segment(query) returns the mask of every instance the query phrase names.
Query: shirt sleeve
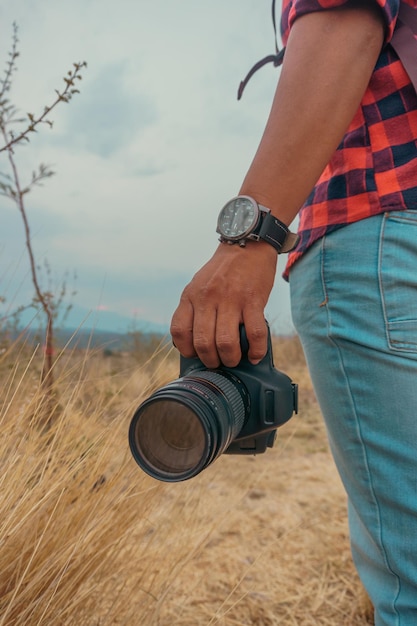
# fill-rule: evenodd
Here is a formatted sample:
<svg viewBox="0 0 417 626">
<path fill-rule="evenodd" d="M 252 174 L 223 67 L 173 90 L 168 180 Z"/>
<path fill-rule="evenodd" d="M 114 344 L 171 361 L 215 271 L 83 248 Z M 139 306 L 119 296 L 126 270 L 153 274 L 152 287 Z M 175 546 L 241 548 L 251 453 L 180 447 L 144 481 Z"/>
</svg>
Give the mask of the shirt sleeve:
<svg viewBox="0 0 417 626">
<path fill-rule="evenodd" d="M 282 19 L 283 35 L 283 39 L 287 38 L 289 30 L 296 19 L 302 15 L 309 13 L 341 7 L 345 5 L 349 5 L 349 0 L 293 0 L 292 2 L 284 3 Z M 385 43 L 388 43 L 392 37 L 399 10 L 400 0 L 372 0 L 376 5 L 380 7 L 385 25 Z"/>
</svg>

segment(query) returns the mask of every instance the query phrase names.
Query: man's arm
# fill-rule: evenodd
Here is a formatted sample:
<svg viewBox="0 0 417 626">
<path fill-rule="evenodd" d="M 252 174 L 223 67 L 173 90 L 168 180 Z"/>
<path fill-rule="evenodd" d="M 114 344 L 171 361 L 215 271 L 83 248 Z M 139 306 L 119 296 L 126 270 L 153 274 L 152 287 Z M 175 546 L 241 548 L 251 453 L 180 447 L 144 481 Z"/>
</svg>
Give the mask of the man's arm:
<svg viewBox="0 0 417 626">
<path fill-rule="evenodd" d="M 295 22 L 289 36 L 284 62 L 268 121 L 260 144 L 239 193 L 251 196 L 262 205 L 269 207 L 277 218 L 289 226 L 342 139 L 361 102 L 382 46 L 384 36 L 383 21 L 375 2 L 363 2 L 352 6 L 304 15 Z M 217 367 L 221 362 L 230 367 L 236 366 L 241 358 L 239 342 L 239 324 L 244 322 L 249 344 L 249 359 L 256 364 L 266 353 L 266 331 L 264 312 L 274 281 L 277 259 L 276 251 L 266 242 L 248 242 L 245 248 L 234 245 L 220 244 L 213 256 L 194 277 L 183 293 L 178 307 L 172 318 L 171 332 L 175 345 L 184 356 L 198 356 L 207 367 Z"/>
</svg>

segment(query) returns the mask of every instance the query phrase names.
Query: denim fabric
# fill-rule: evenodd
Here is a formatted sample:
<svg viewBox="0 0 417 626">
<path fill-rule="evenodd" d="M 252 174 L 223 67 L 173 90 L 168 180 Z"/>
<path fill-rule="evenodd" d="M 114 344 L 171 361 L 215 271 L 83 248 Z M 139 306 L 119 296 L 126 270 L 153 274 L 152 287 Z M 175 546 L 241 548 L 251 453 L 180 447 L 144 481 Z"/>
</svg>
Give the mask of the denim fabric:
<svg viewBox="0 0 417 626">
<path fill-rule="evenodd" d="M 331 450 L 347 493 L 352 554 L 356 567 L 375 608 L 376 626 L 417 626 L 417 211 L 390 211 L 355 223 L 335 231 L 319 240 L 291 270 L 290 281 L 293 321 L 303 345 L 318 400 L 326 423 Z"/>
</svg>

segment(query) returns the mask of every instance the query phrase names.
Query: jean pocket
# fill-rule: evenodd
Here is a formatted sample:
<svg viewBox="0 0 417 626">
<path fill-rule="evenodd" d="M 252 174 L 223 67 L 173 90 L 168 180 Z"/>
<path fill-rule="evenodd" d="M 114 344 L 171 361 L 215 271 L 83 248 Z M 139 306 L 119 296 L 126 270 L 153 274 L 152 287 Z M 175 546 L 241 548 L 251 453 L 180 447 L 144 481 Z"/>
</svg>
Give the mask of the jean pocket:
<svg viewBox="0 0 417 626">
<path fill-rule="evenodd" d="M 405 210 L 385 213 L 381 234 L 379 257 L 379 277 L 382 303 L 386 327 L 387 340 L 390 349 L 403 352 L 417 352 L 417 211 Z"/>
</svg>

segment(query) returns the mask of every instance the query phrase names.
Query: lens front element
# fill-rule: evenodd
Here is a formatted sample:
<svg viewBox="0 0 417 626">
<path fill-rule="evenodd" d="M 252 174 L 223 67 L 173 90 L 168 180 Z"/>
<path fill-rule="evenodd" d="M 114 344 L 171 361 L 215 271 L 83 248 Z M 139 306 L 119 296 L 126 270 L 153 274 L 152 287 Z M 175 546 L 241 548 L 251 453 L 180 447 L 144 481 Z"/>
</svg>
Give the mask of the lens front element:
<svg viewBox="0 0 417 626">
<path fill-rule="evenodd" d="M 155 471 L 175 475 L 189 471 L 196 467 L 204 456 L 204 452 L 206 448 L 206 437 L 202 424 L 195 412 L 181 402 L 173 400 L 158 400 L 145 406 L 140 416 L 136 431 L 136 445 L 140 453 Z"/>
<path fill-rule="evenodd" d="M 247 392 L 238 379 L 218 371 L 203 370 L 181 378 L 158 390 L 140 405 L 132 419 L 129 431 L 129 443 L 134 458 L 143 470 L 155 478 L 169 482 L 175 482 L 188 479 L 200 472 L 224 451 L 240 431 L 244 423 L 247 406 Z"/>
</svg>

